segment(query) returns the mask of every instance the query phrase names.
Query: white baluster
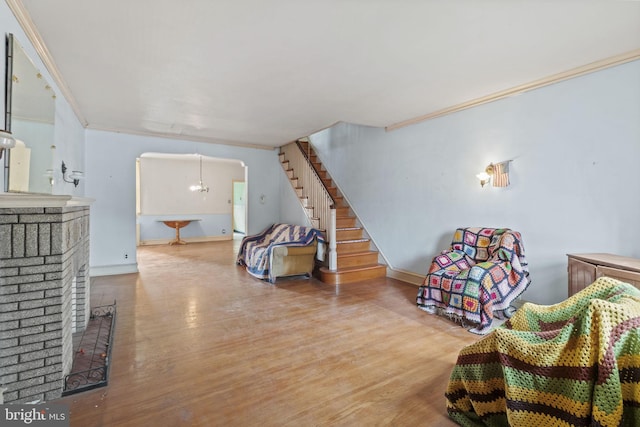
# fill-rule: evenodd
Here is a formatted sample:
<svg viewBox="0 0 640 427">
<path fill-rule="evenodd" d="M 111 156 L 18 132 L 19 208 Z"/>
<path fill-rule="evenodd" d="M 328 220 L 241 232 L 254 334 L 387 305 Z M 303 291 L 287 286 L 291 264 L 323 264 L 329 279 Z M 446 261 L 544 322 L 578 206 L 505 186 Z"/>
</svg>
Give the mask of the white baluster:
<svg viewBox="0 0 640 427">
<path fill-rule="evenodd" d="M 332 208 L 330 211 L 329 238 L 329 271 L 337 271 L 337 253 L 336 230 L 336 209 Z"/>
</svg>

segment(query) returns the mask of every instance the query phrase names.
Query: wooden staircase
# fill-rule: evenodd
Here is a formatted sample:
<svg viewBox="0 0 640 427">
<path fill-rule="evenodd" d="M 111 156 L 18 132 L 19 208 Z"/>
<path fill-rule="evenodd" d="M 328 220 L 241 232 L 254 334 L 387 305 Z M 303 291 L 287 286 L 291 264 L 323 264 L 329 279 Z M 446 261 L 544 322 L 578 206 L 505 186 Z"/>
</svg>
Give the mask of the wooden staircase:
<svg viewBox="0 0 640 427">
<path fill-rule="evenodd" d="M 356 219 L 347 203 L 337 189 L 327 171 L 323 167 L 317 156 L 307 141 L 298 141 L 300 148 L 306 152 L 309 160 L 318 176 L 333 199 L 336 213 L 337 271 L 332 271 L 325 265 L 319 265 L 314 273 L 322 282 L 330 284 L 340 284 L 351 283 L 369 279 L 386 277 L 386 266 L 378 263 L 378 252 L 371 249 L 371 239 L 364 237 L 364 229 L 356 225 Z M 282 152 L 280 158 L 281 163 L 311 221 L 314 227 L 318 227 L 319 221 L 315 216 L 313 207 L 308 205 L 307 200 L 303 197 L 304 189 L 300 187 L 294 170 L 289 167 L 289 163 Z"/>
</svg>

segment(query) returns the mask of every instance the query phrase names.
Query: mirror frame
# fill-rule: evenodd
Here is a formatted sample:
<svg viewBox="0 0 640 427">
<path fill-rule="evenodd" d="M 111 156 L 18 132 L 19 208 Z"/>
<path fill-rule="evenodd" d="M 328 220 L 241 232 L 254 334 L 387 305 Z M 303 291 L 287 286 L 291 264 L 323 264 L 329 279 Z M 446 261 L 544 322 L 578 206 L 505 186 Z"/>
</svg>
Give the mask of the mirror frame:
<svg viewBox="0 0 640 427">
<path fill-rule="evenodd" d="M 13 46 L 14 37 L 12 33 L 7 33 L 5 40 L 5 90 L 5 106 L 4 129 L 9 132 L 11 132 L 11 116 L 12 94 L 13 57 Z M 9 192 L 9 176 L 10 154 L 10 150 L 5 150 L 4 157 L 3 173 L 4 179 L 4 192 Z"/>
<path fill-rule="evenodd" d="M 52 194 L 55 174 L 54 156 L 55 144 L 55 120 L 56 94 L 46 77 L 12 33 L 6 33 L 5 94 L 5 129 L 12 133 L 21 150 L 7 150 L 7 155 L 4 160 L 3 189 L 6 193 Z"/>
</svg>

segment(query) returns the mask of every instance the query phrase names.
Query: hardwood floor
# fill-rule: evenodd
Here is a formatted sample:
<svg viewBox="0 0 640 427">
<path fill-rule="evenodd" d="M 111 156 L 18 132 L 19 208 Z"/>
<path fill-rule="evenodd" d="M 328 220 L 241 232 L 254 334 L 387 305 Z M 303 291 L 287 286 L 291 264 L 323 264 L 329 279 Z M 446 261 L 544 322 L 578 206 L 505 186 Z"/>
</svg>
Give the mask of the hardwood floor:
<svg viewBox="0 0 640 427">
<path fill-rule="evenodd" d="M 312 278 L 279 279 L 275 286 L 255 279 L 234 263 L 239 241 L 138 248 L 139 274 L 91 278 L 92 306 L 118 302 L 109 386 L 57 400 L 70 406 L 71 426 L 388 426 L 454 426 L 446 415 L 444 391 L 459 349 L 480 339 L 450 321 L 420 311 L 414 304 L 417 287 L 386 278 L 339 286 L 324 284 Z"/>
</svg>

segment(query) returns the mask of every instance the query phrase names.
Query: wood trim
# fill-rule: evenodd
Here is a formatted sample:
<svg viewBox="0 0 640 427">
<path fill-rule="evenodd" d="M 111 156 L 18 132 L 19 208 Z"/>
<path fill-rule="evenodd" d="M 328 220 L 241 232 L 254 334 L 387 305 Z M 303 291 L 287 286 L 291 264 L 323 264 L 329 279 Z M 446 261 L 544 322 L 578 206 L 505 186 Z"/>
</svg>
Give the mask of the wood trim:
<svg viewBox="0 0 640 427">
<path fill-rule="evenodd" d="M 68 86 L 64 80 L 54 60 L 42 38 L 38 32 L 28 12 L 20 0 L 6 0 L 7 4 L 22 28 L 42 61 L 61 92 L 63 96 L 70 105 L 77 118 L 81 123 L 83 127 L 87 127 L 88 124 Z"/>
<path fill-rule="evenodd" d="M 404 270 L 392 268 L 387 265 L 387 277 L 402 281 L 413 285 L 420 286 L 422 285 L 425 275 L 421 275 L 416 273 Z"/>
<path fill-rule="evenodd" d="M 187 237 L 181 236 L 181 240 L 182 240 L 188 243 L 198 243 L 209 242 L 226 241 L 234 239 L 233 238 L 232 234 L 227 236 L 209 236 Z M 142 240 L 139 242 L 139 246 L 162 245 L 167 245 L 175 239 L 150 239 L 148 240 Z"/>
<path fill-rule="evenodd" d="M 640 273 L 640 259 L 624 256 L 606 253 L 582 253 L 578 254 L 568 254 L 569 257 L 575 259 L 583 261 L 590 264 L 601 266 L 606 266 L 619 269 L 623 269 Z"/>
<path fill-rule="evenodd" d="M 387 126 L 385 130 L 390 131 L 453 113 L 512 96 L 570 79 L 640 59 L 640 48 L 632 51 L 597 61 L 575 68 L 521 85 L 505 90 L 449 107 L 424 115 Z"/>
</svg>

